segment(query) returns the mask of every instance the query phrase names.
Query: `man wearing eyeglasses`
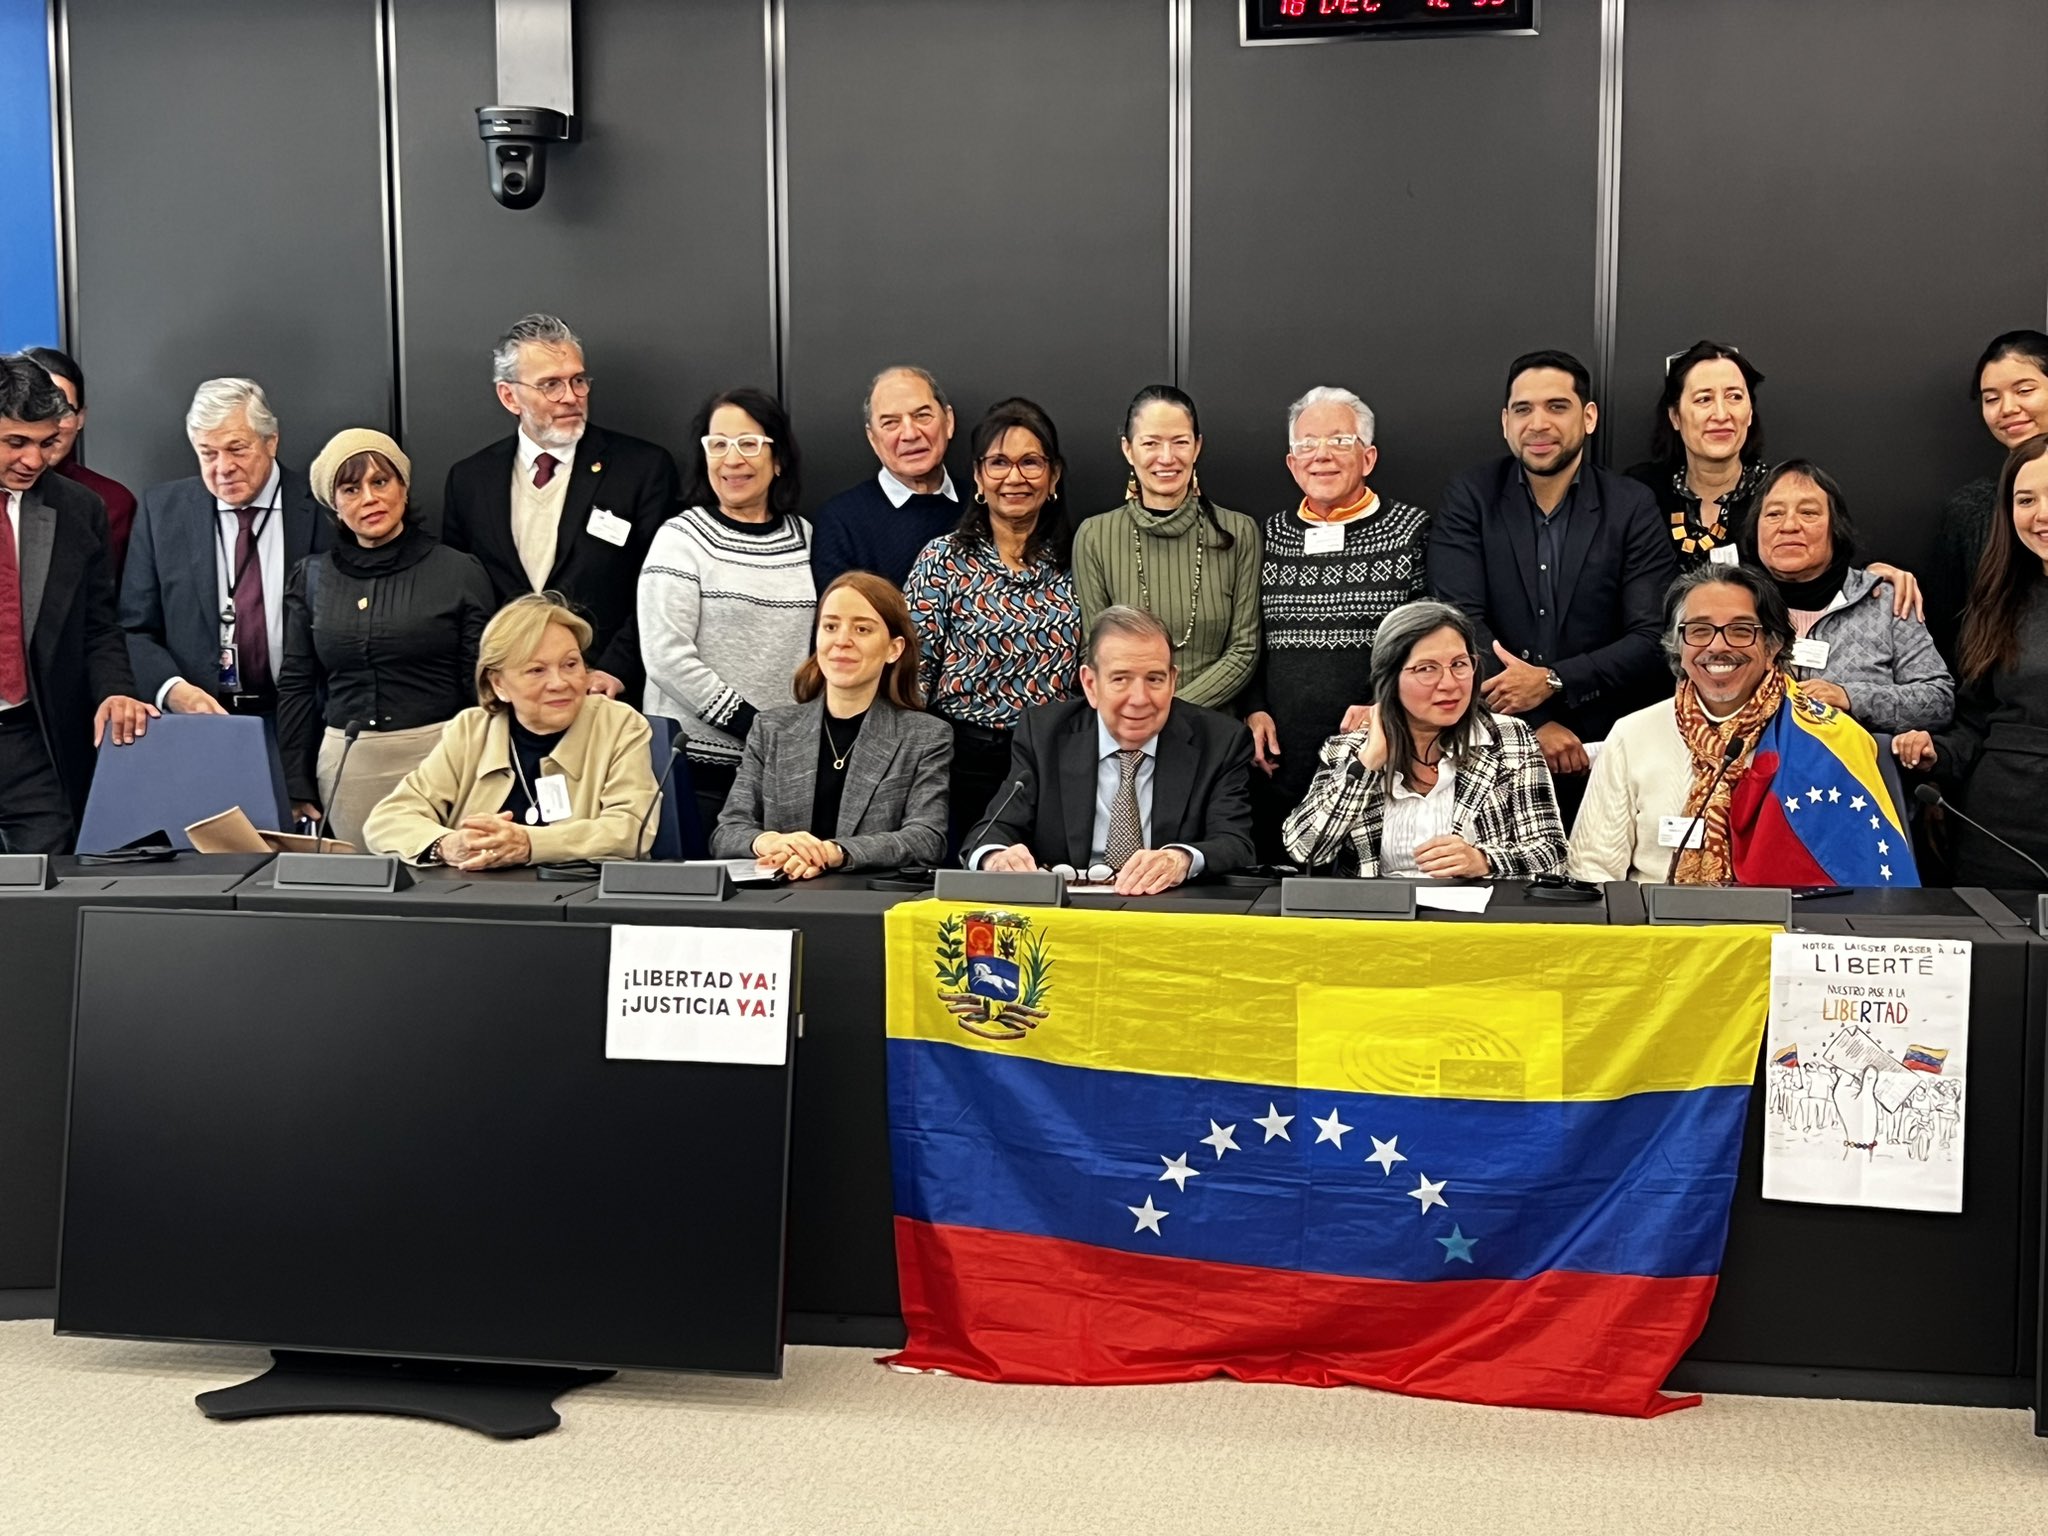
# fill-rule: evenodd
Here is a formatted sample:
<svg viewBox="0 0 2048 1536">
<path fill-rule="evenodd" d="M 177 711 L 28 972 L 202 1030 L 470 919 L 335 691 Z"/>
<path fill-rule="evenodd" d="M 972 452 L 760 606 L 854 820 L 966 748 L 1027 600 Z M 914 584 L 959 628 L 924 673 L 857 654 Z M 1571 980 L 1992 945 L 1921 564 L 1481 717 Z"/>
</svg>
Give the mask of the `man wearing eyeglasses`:
<svg viewBox="0 0 2048 1536">
<path fill-rule="evenodd" d="M 833 496 L 816 512 L 811 567 L 817 590 L 822 591 L 848 569 L 869 569 L 902 588 L 923 546 L 955 528 L 965 508 L 944 461 L 956 426 L 954 413 L 935 377 L 923 368 L 899 364 L 875 375 L 863 404 L 863 423 L 868 442 L 882 465 L 877 475 Z"/>
<path fill-rule="evenodd" d="M 1318 385 L 1293 403 L 1288 412 L 1288 467 L 1303 495 L 1299 505 L 1268 517 L 1263 532 L 1260 590 L 1263 642 L 1256 671 L 1239 702 L 1255 743 L 1252 806 L 1259 858 L 1274 863 L 1286 857 L 1280 829 L 1289 813 L 1301 803 L 1318 769 L 1318 749 L 1327 738 L 1360 725 L 1371 691 L 1371 649 L 1380 621 L 1395 609 L 1426 594 L 1427 511 L 1377 494 L 1366 484 L 1378 461 L 1374 414 L 1359 396 L 1347 389 Z"/>
<path fill-rule="evenodd" d="M 654 443 L 589 425 L 591 382 L 580 341 L 562 319 L 533 313 L 518 320 L 499 341 L 492 357 L 496 398 L 520 423 L 516 432 L 452 466 L 443 499 L 441 540 L 478 558 L 489 575 L 499 604 L 530 592 L 557 591 L 591 620 L 596 640 L 588 671 L 589 691 L 636 699 L 644 680 L 635 617 L 637 579 L 648 544 L 663 521 L 679 509 L 680 481 L 672 455 Z"/>
</svg>

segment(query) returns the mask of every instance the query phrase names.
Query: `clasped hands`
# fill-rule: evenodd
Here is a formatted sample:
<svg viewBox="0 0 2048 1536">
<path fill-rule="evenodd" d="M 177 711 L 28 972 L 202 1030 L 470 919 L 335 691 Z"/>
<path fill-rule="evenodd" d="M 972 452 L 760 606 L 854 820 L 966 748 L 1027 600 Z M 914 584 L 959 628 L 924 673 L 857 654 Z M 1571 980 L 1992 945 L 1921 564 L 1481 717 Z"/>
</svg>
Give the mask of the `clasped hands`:
<svg viewBox="0 0 2048 1536">
<path fill-rule="evenodd" d="M 1491 873 L 1489 861 L 1484 852 L 1456 835 L 1444 834 L 1427 839 L 1415 847 L 1414 853 L 1419 873 L 1430 878 L 1484 877 Z M 1387 755 L 1386 737 L 1378 730 L 1377 706 L 1354 706 L 1359 722 L 1368 733 L 1356 752 L 1358 761 L 1369 772 L 1376 772 L 1385 766 Z M 1354 717 L 1347 712 L 1347 722 Z"/>
<path fill-rule="evenodd" d="M 1114 889 L 1117 894 L 1141 896 L 1162 893 L 1186 881 L 1192 868 L 1192 856 L 1183 848 L 1139 849 L 1115 874 Z M 1028 845 L 1017 843 L 998 850 L 987 857 L 979 867 L 985 871 L 1034 872 L 1041 867 Z"/>
<path fill-rule="evenodd" d="M 528 830 L 514 819 L 511 813 L 502 811 L 494 814 L 480 814 L 465 818 L 460 827 L 441 838 L 436 846 L 443 862 L 451 867 L 468 871 L 523 865 L 531 862 L 532 846 Z"/>
<path fill-rule="evenodd" d="M 845 850 L 834 841 L 820 839 L 807 831 L 784 832 L 765 831 L 754 839 L 752 850 L 759 868 L 765 872 L 778 872 L 790 879 L 809 879 L 841 866 L 846 860 Z"/>
</svg>

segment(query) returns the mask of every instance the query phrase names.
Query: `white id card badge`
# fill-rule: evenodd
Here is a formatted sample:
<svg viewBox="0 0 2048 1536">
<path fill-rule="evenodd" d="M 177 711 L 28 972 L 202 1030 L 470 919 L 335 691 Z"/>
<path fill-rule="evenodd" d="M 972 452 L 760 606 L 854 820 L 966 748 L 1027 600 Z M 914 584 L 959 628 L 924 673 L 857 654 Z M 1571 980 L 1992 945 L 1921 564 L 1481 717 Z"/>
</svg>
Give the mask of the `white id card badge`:
<svg viewBox="0 0 2048 1536">
<path fill-rule="evenodd" d="M 1795 641 L 1791 654 L 1791 663 L 1798 668 L 1826 669 L 1831 648 L 1828 642 L 1805 638 Z"/>
<path fill-rule="evenodd" d="M 615 546 L 624 546 L 631 531 L 631 523 L 603 508 L 593 508 L 589 516 L 586 529 L 588 534 Z"/>
<path fill-rule="evenodd" d="M 1345 543 L 1345 527 L 1341 524 L 1320 524 L 1305 528 L 1303 535 L 1304 553 L 1311 555 L 1341 553 Z"/>
<path fill-rule="evenodd" d="M 1659 817 L 1658 847 L 1675 848 L 1680 847 L 1682 838 L 1684 847 L 1696 849 L 1704 847 L 1705 819 L 1680 815 Z"/>
<path fill-rule="evenodd" d="M 535 789 L 538 808 L 542 822 L 550 824 L 571 818 L 572 811 L 566 777 L 560 774 L 544 774 L 536 780 Z"/>
<path fill-rule="evenodd" d="M 1708 556 L 1711 563 L 1732 566 L 1740 564 L 1740 551 L 1734 544 L 1721 544 L 1710 550 Z"/>
</svg>

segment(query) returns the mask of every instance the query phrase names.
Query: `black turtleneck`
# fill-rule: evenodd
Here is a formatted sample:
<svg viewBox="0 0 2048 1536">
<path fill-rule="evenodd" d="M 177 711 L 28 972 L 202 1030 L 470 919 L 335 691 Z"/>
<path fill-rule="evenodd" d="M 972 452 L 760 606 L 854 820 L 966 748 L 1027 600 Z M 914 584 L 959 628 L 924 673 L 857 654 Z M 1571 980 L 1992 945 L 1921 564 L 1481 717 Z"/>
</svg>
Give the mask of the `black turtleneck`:
<svg viewBox="0 0 2048 1536">
<path fill-rule="evenodd" d="M 1837 549 L 1828 566 L 1816 577 L 1803 581 L 1791 581 L 1781 577 L 1774 578 L 1789 609 L 1804 612 L 1817 612 L 1825 609 L 1832 603 L 1843 587 L 1848 566 L 1847 552 Z"/>
<path fill-rule="evenodd" d="M 514 715 L 509 718 L 510 746 L 514 764 L 513 782 L 502 808 L 525 824 L 528 808 L 537 808 L 538 782 L 543 772 L 542 761 L 560 742 L 567 730 L 542 735 L 529 730 Z"/>
</svg>

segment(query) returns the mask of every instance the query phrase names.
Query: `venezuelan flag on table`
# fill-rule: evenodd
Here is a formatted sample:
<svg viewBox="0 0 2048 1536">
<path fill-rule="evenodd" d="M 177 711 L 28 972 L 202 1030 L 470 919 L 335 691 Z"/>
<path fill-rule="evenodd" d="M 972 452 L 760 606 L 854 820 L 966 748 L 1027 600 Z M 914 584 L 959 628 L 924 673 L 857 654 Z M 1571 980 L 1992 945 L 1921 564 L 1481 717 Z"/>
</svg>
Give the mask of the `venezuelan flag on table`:
<svg viewBox="0 0 2048 1536">
<path fill-rule="evenodd" d="M 899 1272 L 909 1342 L 892 1363 L 994 1381 L 1139 1384 L 1211 1377 L 1318 1385 L 1350 1383 L 1437 1397 L 1649 1416 L 1696 1400 L 1663 1397 L 1662 1381 L 1702 1328 L 1716 1284 L 1749 1092 L 1768 1004 L 1768 929 L 1400 924 L 1054 909 L 1017 913 L 914 901 L 888 913 L 888 1050 Z"/>
<path fill-rule="evenodd" d="M 1751 766 L 1736 785 L 1730 800 L 1731 853 L 1736 879 L 1742 885 L 1918 887 L 1919 881 L 1910 838 L 1882 778 L 1874 738 L 1844 712 L 1806 699 L 1792 683 L 1785 701 L 1761 732 Z"/>
</svg>

